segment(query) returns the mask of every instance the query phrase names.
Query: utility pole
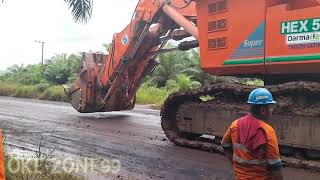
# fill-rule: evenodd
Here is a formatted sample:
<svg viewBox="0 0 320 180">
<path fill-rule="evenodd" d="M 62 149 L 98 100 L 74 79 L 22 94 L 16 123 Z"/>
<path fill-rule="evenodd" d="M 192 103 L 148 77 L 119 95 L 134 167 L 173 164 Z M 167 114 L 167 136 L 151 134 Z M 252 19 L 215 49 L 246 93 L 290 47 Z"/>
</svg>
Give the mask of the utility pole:
<svg viewBox="0 0 320 180">
<path fill-rule="evenodd" d="M 41 62 L 41 76 L 43 79 L 44 69 L 44 46 L 45 42 L 43 41 L 36 40 L 35 42 L 37 43 L 41 43 L 42 47 L 42 51 Z"/>
</svg>

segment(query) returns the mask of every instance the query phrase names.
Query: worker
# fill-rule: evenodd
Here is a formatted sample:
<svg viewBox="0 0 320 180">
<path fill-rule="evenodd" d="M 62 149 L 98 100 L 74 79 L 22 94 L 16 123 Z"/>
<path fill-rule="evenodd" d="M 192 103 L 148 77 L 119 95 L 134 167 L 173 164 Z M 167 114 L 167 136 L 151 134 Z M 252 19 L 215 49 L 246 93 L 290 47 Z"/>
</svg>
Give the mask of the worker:
<svg viewBox="0 0 320 180">
<path fill-rule="evenodd" d="M 4 161 L 3 146 L 3 142 L 2 131 L 0 128 L 0 180 L 5 180 L 5 172 Z"/>
<path fill-rule="evenodd" d="M 232 164 L 235 172 L 235 179 L 239 180 L 246 179 L 252 179 L 256 180 L 269 179 L 282 180 L 282 166 L 277 139 L 274 129 L 269 124 L 273 109 L 276 103 L 273 99 L 272 95 L 266 88 L 259 88 L 252 91 L 250 94 L 247 102 L 250 106 L 250 113 L 243 117 L 233 122 L 225 134 L 221 144 L 224 150 L 225 154 Z"/>
</svg>

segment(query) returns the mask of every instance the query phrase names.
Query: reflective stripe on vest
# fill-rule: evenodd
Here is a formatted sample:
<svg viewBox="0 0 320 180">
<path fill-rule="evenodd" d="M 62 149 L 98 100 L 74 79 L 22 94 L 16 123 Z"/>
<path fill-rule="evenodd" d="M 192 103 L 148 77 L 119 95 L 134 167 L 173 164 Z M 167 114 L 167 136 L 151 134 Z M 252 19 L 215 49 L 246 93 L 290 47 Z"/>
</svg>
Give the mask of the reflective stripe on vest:
<svg viewBox="0 0 320 180">
<path fill-rule="evenodd" d="M 240 164 L 256 165 L 261 165 L 266 164 L 266 160 L 264 159 L 260 160 L 258 159 L 250 160 L 246 160 L 241 158 L 234 154 L 233 155 L 233 161 L 234 161 Z"/>
<path fill-rule="evenodd" d="M 270 165 L 274 165 L 282 162 L 281 161 L 280 159 L 260 159 L 246 160 L 234 154 L 233 155 L 233 160 L 238 163 L 241 164 L 259 165 L 266 164 Z M 233 146 L 233 150 L 238 149 L 244 152 L 250 152 L 247 148 L 247 147 L 243 145 L 238 143 L 234 143 Z"/>
<path fill-rule="evenodd" d="M 241 144 L 235 143 L 233 145 L 234 150 L 235 149 L 239 149 L 245 152 L 249 152 L 250 151 L 246 148 L 247 147 Z"/>
</svg>

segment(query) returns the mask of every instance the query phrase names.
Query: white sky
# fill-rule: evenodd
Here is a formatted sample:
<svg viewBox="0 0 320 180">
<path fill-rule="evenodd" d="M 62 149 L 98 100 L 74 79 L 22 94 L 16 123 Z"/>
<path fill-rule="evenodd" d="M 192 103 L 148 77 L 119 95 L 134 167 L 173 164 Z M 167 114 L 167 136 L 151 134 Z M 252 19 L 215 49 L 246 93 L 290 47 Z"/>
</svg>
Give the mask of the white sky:
<svg viewBox="0 0 320 180">
<path fill-rule="evenodd" d="M 114 1 L 108 0 L 94 0 L 93 16 L 89 23 L 85 25 L 75 23 L 64 0 L 5 0 L 4 4 L 0 4 L 0 71 L 14 64 L 24 64 L 24 65 L 37 63 L 41 61 L 41 45 L 35 42 L 35 40 L 41 40 L 46 42 L 45 47 L 45 60 L 51 57 L 56 53 L 74 53 L 92 50 L 93 51 L 105 51 L 101 44 L 111 42 L 113 34 L 119 32 L 128 24 L 138 0 L 118 0 Z"/>
</svg>

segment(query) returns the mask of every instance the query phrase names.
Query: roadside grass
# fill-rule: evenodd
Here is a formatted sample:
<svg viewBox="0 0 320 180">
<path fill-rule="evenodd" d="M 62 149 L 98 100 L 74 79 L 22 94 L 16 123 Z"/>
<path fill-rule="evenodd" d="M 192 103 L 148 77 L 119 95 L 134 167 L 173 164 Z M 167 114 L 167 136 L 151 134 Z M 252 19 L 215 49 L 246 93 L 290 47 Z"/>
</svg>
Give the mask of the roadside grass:
<svg viewBox="0 0 320 180">
<path fill-rule="evenodd" d="M 48 161 L 44 160 L 34 159 L 36 160 L 30 160 L 20 159 L 13 157 L 9 156 L 5 156 L 5 176 L 7 180 L 31 180 L 29 179 L 36 180 L 51 180 L 55 179 L 64 180 L 84 180 L 85 178 L 81 176 L 76 175 L 72 173 L 65 172 L 65 171 L 54 168 L 53 164 Z"/>
<path fill-rule="evenodd" d="M 139 104 L 151 104 L 155 106 L 155 108 L 157 108 L 161 107 L 164 101 L 171 93 L 172 92 L 164 88 L 159 88 L 151 86 L 150 87 L 146 86 L 141 86 L 136 95 L 137 100 L 136 103 Z"/>
<path fill-rule="evenodd" d="M 67 102 L 68 100 L 64 93 L 63 87 L 58 85 L 50 85 L 45 83 L 41 84 L 33 85 L 23 85 L 7 82 L 0 81 L 0 96 L 6 96 L 26 98 L 46 100 L 54 101 Z M 163 88 L 158 88 L 153 85 L 146 83 L 141 86 L 137 92 L 136 97 L 136 104 L 150 104 L 154 106 L 154 108 L 159 109 L 162 105 L 165 100 L 172 92 L 177 91 L 177 88 L 171 88 L 167 87 Z M 252 79 L 243 83 L 245 84 L 254 86 L 263 87 L 264 83 L 261 79 Z"/>
<path fill-rule="evenodd" d="M 44 84 L 32 85 L 23 85 L 7 82 L 0 82 L 0 96 L 6 96 L 24 98 L 39 99 L 44 100 L 57 101 L 66 102 L 67 98 L 64 93 L 64 90 L 62 86 L 56 85 L 52 86 Z M 166 98 L 170 95 L 171 91 L 164 88 L 159 88 L 152 86 L 148 86 L 142 85 L 140 89 L 138 90 L 137 95 L 137 104 L 152 104 L 156 107 L 160 107 L 163 103 Z"/>
<path fill-rule="evenodd" d="M 14 97 L 25 98 L 37 98 L 39 93 L 38 91 L 37 93 L 37 90 L 35 86 L 28 86 L 22 85 L 18 85 L 17 88 L 13 94 Z"/>
<path fill-rule="evenodd" d="M 32 85 L 24 85 L 7 82 L 4 82 L 0 81 L 0 96 L 6 96 L 22 98 L 39 99 L 43 100 L 58 101 L 66 102 L 67 98 L 64 93 L 64 90 L 62 86 L 52 86 L 44 84 Z"/>
<path fill-rule="evenodd" d="M 0 95 L 3 96 L 13 96 L 18 88 L 18 85 L 17 84 L 13 84 L 0 82 Z"/>
<path fill-rule="evenodd" d="M 51 86 L 46 84 L 30 85 L 23 85 L 7 82 L 0 82 L 0 96 L 6 96 L 24 98 L 37 99 L 55 101 L 67 102 L 67 97 L 65 96 L 63 87 L 58 85 Z M 151 104 L 158 108 L 162 105 L 165 99 L 173 92 L 165 88 L 159 88 L 152 86 L 148 86 L 142 85 L 140 89 L 138 90 L 137 95 L 137 104 Z"/>
<path fill-rule="evenodd" d="M 43 100 L 58 101 L 66 102 L 68 101 L 66 96 L 64 92 L 64 90 L 62 86 L 52 86 L 45 89 L 41 94 L 40 92 L 39 99 Z"/>
</svg>

